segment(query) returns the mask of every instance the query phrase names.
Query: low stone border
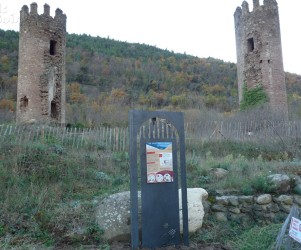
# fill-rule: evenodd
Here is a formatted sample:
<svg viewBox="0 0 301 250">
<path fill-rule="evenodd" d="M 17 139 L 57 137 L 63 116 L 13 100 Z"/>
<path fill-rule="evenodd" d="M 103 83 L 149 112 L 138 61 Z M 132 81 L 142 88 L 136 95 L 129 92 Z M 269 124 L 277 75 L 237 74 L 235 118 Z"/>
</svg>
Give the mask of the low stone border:
<svg viewBox="0 0 301 250">
<path fill-rule="evenodd" d="M 211 197 L 206 201 L 204 201 L 207 208 L 207 212 L 213 215 L 217 220 L 222 222 L 231 221 L 246 222 L 251 220 L 258 222 L 281 222 L 285 219 L 291 208 L 294 203 L 298 208 L 301 208 L 301 195 L 282 195 L 260 194 L 262 195 L 246 196 L 233 196 L 235 195 L 227 196 L 221 196 Z"/>
</svg>

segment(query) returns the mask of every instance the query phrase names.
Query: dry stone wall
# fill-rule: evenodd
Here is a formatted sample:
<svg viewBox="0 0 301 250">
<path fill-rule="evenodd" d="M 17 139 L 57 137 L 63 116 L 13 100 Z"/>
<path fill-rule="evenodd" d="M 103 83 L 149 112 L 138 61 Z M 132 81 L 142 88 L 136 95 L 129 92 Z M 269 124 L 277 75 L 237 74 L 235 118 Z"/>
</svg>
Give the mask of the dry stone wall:
<svg viewBox="0 0 301 250">
<path fill-rule="evenodd" d="M 262 194 L 261 195 L 251 196 L 247 196 L 241 195 L 236 196 L 232 195 L 228 196 L 222 196 L 214 197 L 213 202 L 206 201 L 206 204 L 209 210 L 208 212 L 215 217 L 217 221 L 224 222 L 228 221 L 245 222 L 251 221 L 260 222 L 284 222 L 285 219 L 290 211 L 291 207 L 295 204 L 297 207 L 301 208 L 301 195 L 288 195 L 284 194 L 280 195 Z M 212 201 L 212 197 L 208 199 Z"/>
<path fill-rule="evenodd" d="M 285 174 L 273 174 L 268 176 L 267 177 L 269 187 L 274 191 L 271 193 L 253 195 L 239 195 L 237 190 L 215 190 L 204 203 L 204 207 L 206 207 L 207 215 L 212 215 L 218 221 L 224 222 L 229 221 L 235 221 L 240 223 L 247 222 L 264 222 L 262 223 L 271 222 L 283 222 L 289 213 L 293 205 L 301 209 L 301 177 L 298 175 L 293 175 L 289 176 Z"/>
</svg>

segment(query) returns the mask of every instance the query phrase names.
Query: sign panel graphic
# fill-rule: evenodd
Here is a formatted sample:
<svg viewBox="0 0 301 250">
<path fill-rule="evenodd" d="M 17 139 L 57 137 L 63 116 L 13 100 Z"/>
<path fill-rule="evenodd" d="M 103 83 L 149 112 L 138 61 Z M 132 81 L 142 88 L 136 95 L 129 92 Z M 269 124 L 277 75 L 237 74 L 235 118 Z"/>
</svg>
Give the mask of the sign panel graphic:
<svg viewBox="0 0 301 250">
<path fill-rule="evenodd" d="M 300 243 L 301 243 L 301 221 L 298 219 L 294 217 L 292 217 L 290 225 L 289 234 L 290 238 L 291 236 L 292 238 Z"/>
<path fill-rule="evenodd" d="M 147 142 L 146 145 L 146 150 L 147 172 L 147 183 L 164 183 L 173 182 L 174 175 L 173 168 L 172 144 L 173 142 Z"/>
</svg>

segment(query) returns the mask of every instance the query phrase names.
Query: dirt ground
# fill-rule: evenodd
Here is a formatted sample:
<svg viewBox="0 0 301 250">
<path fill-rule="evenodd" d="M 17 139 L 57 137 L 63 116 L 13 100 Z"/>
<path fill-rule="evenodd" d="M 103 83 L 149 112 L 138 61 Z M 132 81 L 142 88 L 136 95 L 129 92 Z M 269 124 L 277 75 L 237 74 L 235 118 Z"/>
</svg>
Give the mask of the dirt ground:
<svg viewBox="0 0 301 250">
<path fill-rule="evenodd" d="M 196 243 L 190 243 L 189 247 L 181 245 L 179 246 L 172 246 L 157 248 L 155 250 L 232 250 L 232 249 L 221 244 L 217 243 L 206 244 Z M 87 246 L 81 246 L 81 248 L 75 248 L 71 246 L 62 245 L 55 248 L 53 249 L 58 250 L 72 250 L 76 249 L 93 250 L 100 250 L 99 246 L 93 245 Z M 110 250 L 131 250 L 131 247 L 129 243 L 119 242 L 114 242 L 110 244 Z M 153 250 L 153 249 L 140 248 L 139 250 Z M 38 248 L 31 248 L 34 249 L 41 249 L 37 247 Z"/>
<path fill-rule="evenodd" d="M 231 250 L 231 249 L 227 247 L 217 243 L 211 244 L 192 243 L 191 242 L 189 247 L 185 246 L 172 246 L 160 248 L 156 248 L 156 250 L 199 250 Z M 127 250 L 131 249 L 130 244 L 117 242 L 115 242 L 111 244 L 111 250 Z M 140 248 L 144 250 L 146 248 Z"/>
</svg>

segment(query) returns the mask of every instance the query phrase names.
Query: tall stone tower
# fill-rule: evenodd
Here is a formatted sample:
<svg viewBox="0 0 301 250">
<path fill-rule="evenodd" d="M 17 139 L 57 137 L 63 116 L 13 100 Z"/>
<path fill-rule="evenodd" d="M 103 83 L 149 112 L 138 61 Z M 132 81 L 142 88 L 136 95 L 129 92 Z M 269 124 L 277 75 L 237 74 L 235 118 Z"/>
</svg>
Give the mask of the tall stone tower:
<svg viewBox="0 0 301 250">
<path fill-rule="evenodd" d="M 270 110 L 275 114 L 287 120 L 288 112 L 287 99 L 284 68 L 283 67 L 282 50 L 279 19 L 277 0 L 264 0 L 261 6 L 259 0 L 253 0 L 253 11 L 249 12 L 249 6 L 247 2 L 243 0 L 242 7 L 237 7 L 234 15 L 236 39 L 237 61 L 237 66 L 239 101 L 241 104 L 242 98 L 243 87 L 245 83 L 249 89 L 259 85 L 262 85 L 269 99 Z"/>
<path fill-rule="evenodd" d="M 60 9 L 56 9 L 54 18 L 50 16 L 50 7 L 46 3 L 44 6 L 44 13 L 39 15 L 37 11 L 38 7 L 36 3 L 31 3 L 29 12 L 28 6 L 24 5 L 20 12 L 19 54 L 18 77 L 17 100 L 17 109 L 16 118 L 17 122 L 24 122 L 33 119 L 40 123 L 65 123 L 65 70 L 66 24 L 66 16 Z"/>
</svg>

